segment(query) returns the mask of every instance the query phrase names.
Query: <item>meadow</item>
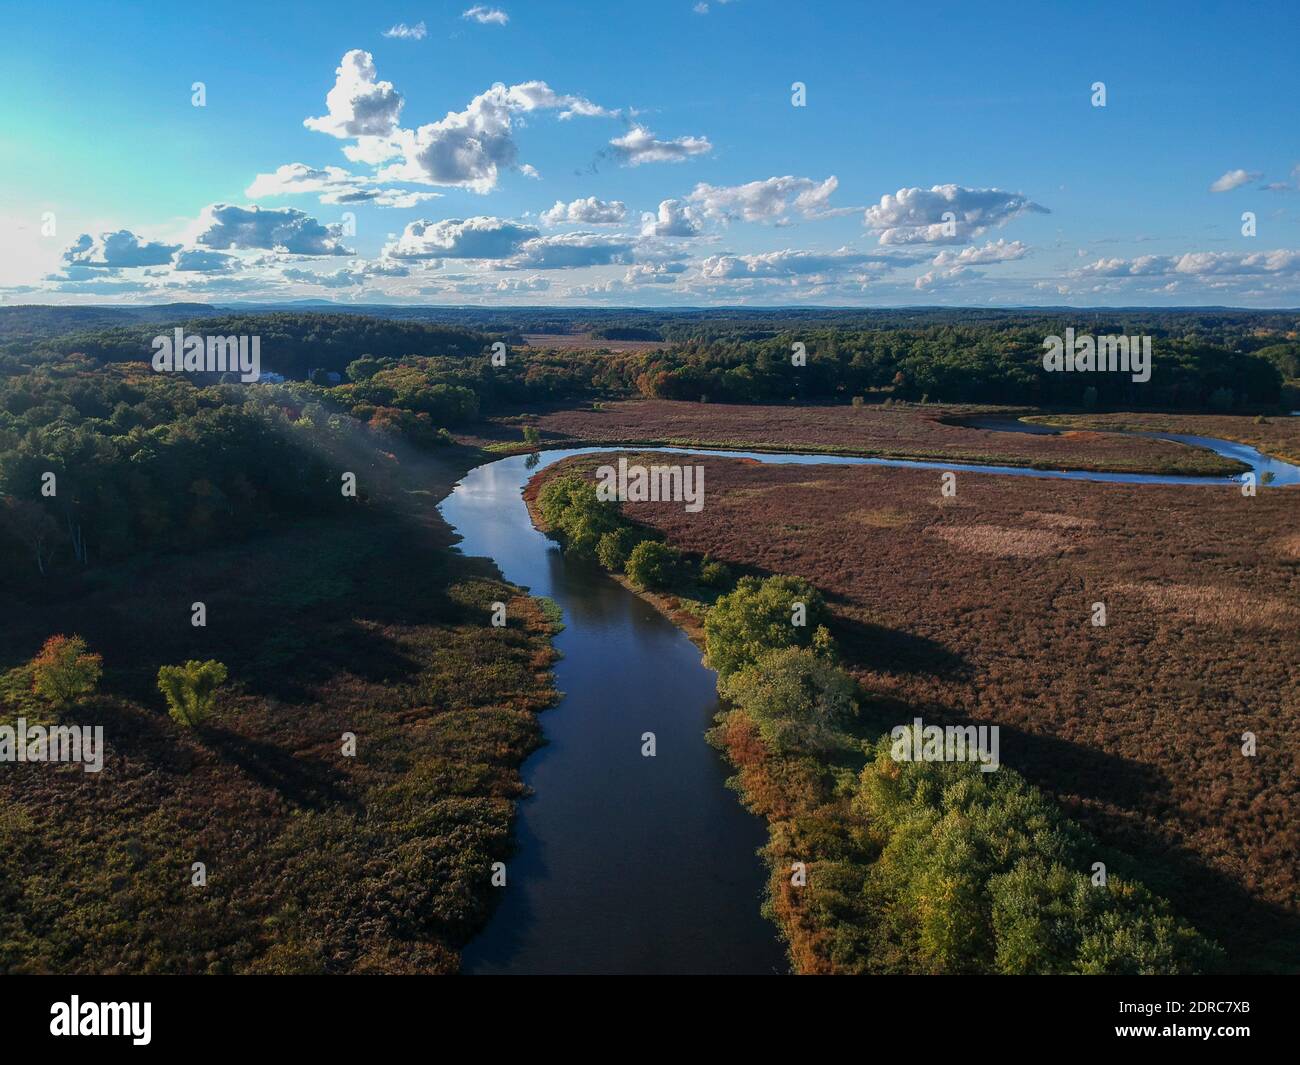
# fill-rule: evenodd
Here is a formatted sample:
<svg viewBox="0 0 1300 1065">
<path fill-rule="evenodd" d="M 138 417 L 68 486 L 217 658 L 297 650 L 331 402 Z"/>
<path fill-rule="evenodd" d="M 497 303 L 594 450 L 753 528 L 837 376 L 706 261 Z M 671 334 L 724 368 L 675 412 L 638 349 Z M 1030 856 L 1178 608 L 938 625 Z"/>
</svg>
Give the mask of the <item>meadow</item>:
<svg viewBox="0 0 1300 1065">
<path fill-rule="evenodd" d="M 1295 489 L 1276 489 L 1249 499 L 1231 487 L 1128 486 L 960 473 L 955 498 L 941 495 L 939 471 L 850 467 L 780 466 L 705 457 L 708 491 L 703 513 L 692 515 L 672 505 L 623 504 L 624 513 L 687 552 L 747 572 L 804 577 L 825 595 L 845 667 L 862 683 L 880 722 L 907 723 L 915 714 L 935 722 L 998 724 L 1002 730 L 1002 760 L 1039 786 L 1099 839 L 1131 856 L 1147 885 L 1173 901 L 1179 913 L 1227 948 L 1233 968 L 1273 970 L 1300 966 L 1300 791 L 1296 752 L 1300 750 L 1300 559 L 1294 531 Z M 753 770 L 767 758 L 743 725 L 732 721 L 728 744 L 771 826 L 775 847 L 793 835 L 816 840 L 817 788 Z M 809 925 L 803 943 L 816 964 L 816 920 L 780 891 L 787 926 Z M 1255 756 L 1242 755 L 1245 732 L 1256 736 Z M 1105 604 L 1105 626 L 1093 625 L 1096 603 Z M 826 836 L 828 861 L 837 846 Z"/>
</svg>

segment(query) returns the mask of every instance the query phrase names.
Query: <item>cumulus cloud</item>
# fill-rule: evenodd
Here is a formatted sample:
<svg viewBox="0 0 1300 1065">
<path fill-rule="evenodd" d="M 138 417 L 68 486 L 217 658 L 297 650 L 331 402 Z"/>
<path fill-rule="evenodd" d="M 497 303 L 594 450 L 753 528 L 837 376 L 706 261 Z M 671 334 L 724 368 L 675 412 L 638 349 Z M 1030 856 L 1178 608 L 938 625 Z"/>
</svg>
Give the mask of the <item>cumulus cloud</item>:
<svg viewBox="0 0 1300 1065">
<path fill-rule="evenodd" d="M 482 5 L 476 5 L 462 13 L 462 19 L 471 20 L 483 25 L 506 25 L 509 21 L 509 16 L 503 9 L 493 8 Z"/>
<path fill-rule="evenodd" d="M 306 255 L 344 255 L 352 253 L 339 242 L 338 226 L 327 226 L 301 211 L 291 208 L 268 209 L 214 203 L 204 208 L 199 217 L 196 244 L 215 249 L 261 249 Z"/>
<path fill-rule="evenodd" d="M 333 166 L 313 168 L 301 163 L 281 165 L 273 173 L 257 175 L 244 194 L 254 199 L 283 195 L 316 194 L 320 203 L 331 205 L 364 204 L 368 203 L 383 207 L 410 207 L 441 194 L 430 192 L 417 192 L 382 187 L 368 178 L 352 174 L 342 168 Z"/>
<path fill-rule="evenodd" d="M 535 275 L 525 278 L 490 278 L 482 280 L 461 281 L 453 284 L 450 288 L 459 293 L 473 295 L 512 295 L 548 291 L 551 286 L 551 280 Z"/>
<path fill-rule="evenodd" d="M 379 179 L 468 188 L 483 193 L 496 186 L 500 170 L 517 165 L 518 151 L 513 134 L 513 117 L 518 114 L 542 110 L 559 110 L 561 120 L 577 116 L 613 116 L 618 114 L 582 97 L 557 93 L 544 82 L 532 81 L 507 87 L 500 82 L 474 98 L 462 112 L 450 112 L 442 120 L 411 130 L 396 130 L 391 137 L 359 142 L 356 152 L 346 154 L 355 161 L 378 161 L 398 155 L 403 159 L 380 172 Z"/>
<path fill-rule="evenodd" d="M 407 266 L 385 259 L 371 261 L 357 260 L 332 272 L 322 273 L 291 266 L 282 269 L 279 274 L 283 279 L 337 289 L 355 287 L 381 277 L 406 277 L 411 272 Z"/>
<path fill-rule="evenodd" d="M 693 156 L 706 153 L 712 150 L 712 145 L 706 138 L 689 136 L 680 137 L 672 140 L 662 140 L 646 127 L 636 125 L 624 136 L 610 140 L 611 153 L 624 165 L 635 166 L 653 162 L 681 162 Z"/>
<path fill-rule="evenodd" d="M 707 216 L 728 221 L 764 222 L 781 220 L 792 211 L 805 218 L 825 217 L 838 212 L 829 207 L 828 200 L 839 184 L 834 175 L 820 182 L 811 179 L 786 175 L 726 188 L 699 183 L 688 198 L 700 207 Z"/>
<path fill-rule="evenodd" d="M 195 248 L 179 250 L 172 262 L 172 269 L 177 272 L 216 273 L 226 273 L 238 270 L 240 263 L 238 257 L 221 252 Z"/>
<path fill-rule="evenodd" d="M 438 221 L 419 220 L 408 223 L 401 237 L 385 249 L 385 254 L 394 259 L 505 259 L 515 254 L 523 242 L 540 235 L 537 229 L 499 218 L 477 216 L 467 219 L 449 219 Z"/>
<path fill-rule="evenodd" d="M 1235 169 L 1226 172 L 1210 185 L 1209 191 L 1213 193 L 1224 193 L 1235 189 L 1252 181 L 1257 180 L 1263 175 L 1259 172 L 1249 172 L 1243 169 Z"/>
<path fill-rule="evenodd" d="M 1251 252 L 1193 252 L 1170 256 L 1142 256 L 1131 259 L 1103 258 L 1082 268 L 1078 273 L 1085 277 L 1163 277 L 1167 276 L 1210 277 L 1276 276 L 1300 274 L 1300 251 L 1277 249 L 1269 251 Z"/>
<path fill-rule="evenodd" d="M 1007 242 L 1004 238 L 994 242 L 989 242 L 981 247 L 970 246 L 956 253 L 946 250 L 940 251 L 933 261 L 934 266 L 966 266 L 1020 260 L 1029 252 L 1029 247 L 1019 241 Z"/>
<path fill-rule="evenodd" d="M 414 26 L 408 26 L 404 23 L 398 23 L 382 33 L 385 38 L 421 40 L 427 36 L 427 28 L 423 20 Z"/>
<path fill-rule="evenodd" d="M 647 284 L 668 284 L 676 281 L 687 271 L 687 266 L 680 262 L 666 262 L 668 263 L 638 264 L 631 267 L 625 273 L 624 280 L 628 285 Z"/>
<path fill-rule="evenodd" d="M 362 137 L 387 137 L 396 130 L 404 99 L 390 82 L 376 80 L 376 70 L 372 55 L 364 50 L 354 49 L 345 54 L 336 72 L 336 83 L 326 96 L 327 113 L 323 116 L 304 119 L 307 128 L 342 139 Z"/>
<path fill-rule="evenodd" d="M 512 267 L 523 269 L 568 269 L 612 265 L 626 265 L 632 261 L 634 246 L 631 239 L 597 233 L 578 232 L 566 234 L 534 238 L 520 245 L 518 256 L 510 262 Z"/>
<path fill-rule="evenodd" d="M 699 212 L 681 199 L 669 199 L 660 202 L 657 213 L 643 213 L 642 218 L 641 234 L 646 237 L 688 237 L 696 235 L 701 227 Z"/>
<path fill-rule="evenodd" d="M 607 225 L 622 223 L 625 219 L 627 211 L 626 204 L 621 201 L 603 201 L 593 196 L 574 200 L 566 204 L 562 201 L 556 201 L 553 207 L 542 213 L 540 217 L 543 224 L 550 226 L 565 224 Z"/>
<path fill-rule="evenodd" d="M 836 251 L 823 253 L 792 249 L 745 255 L 717 255 L 708 257 L 701 263 L 700 274 L 705 279 L 790 278 L 809 275 L 835 275 L 850 272 L 864 275 L 884 273 L 896 268 L 916 264 L 916 257 L 899 253 L 860 253 L 848 248 L 841 248 Z"/>
<path fill-rule="evenodd" d="M 1027 212 L 1050 213 L 1047 209 L 1023 196 L 996 189 L 975 189 L 949 184 L 925 189 L 913 187 L 900 189 L 896 194 L 882 196 L 880 203 L 867 208 L 864 220 L 867 228 L 877 233 L 881 244 L 966 244 L 992 226 L 1000 226 Z"/>
<path fill-rule="evenodd" d="M 62 260 L 66 267 L 101 270 L 166 265 L 180 246 L 144 240 L 127 229 L 94 235 L 82 233 L 63 253 Z"/>
</svg>

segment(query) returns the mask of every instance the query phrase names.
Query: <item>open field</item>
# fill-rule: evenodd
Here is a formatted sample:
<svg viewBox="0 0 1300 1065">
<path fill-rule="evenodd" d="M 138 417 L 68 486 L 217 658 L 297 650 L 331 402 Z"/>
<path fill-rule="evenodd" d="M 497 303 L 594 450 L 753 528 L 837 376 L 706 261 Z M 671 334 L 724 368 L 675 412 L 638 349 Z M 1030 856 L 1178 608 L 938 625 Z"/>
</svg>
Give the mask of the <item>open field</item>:
<svg viewBox="0 0 1300 1065">
<path fill-rule="evenodd" d="M 1265 490 L 1252 500 L 1229 488 L 1127 486 L 959 474 L 957 498 L 942 499 L 936 471 L 765 465 L 706 457 L 707 502 L 698 515 L 671 504 L 624 504 L 625 514 L 662 531 L 673 544 L 744 569 L 802 576 L 827 593 L 844 657 L 885 719 L 1000 724 L 1003 762 L 1025 773 L 1105 842 L 1134 856 L 1145 882 L 1229 950 L 1234 966 L 1269 969 L 1300 966 L 1300 736 L 1300 570 L 1294 526 L 1298 495 L 1291 489 Z M 782 804 L 772 798 L 775 839 L 799 830 L 781 822 Z M 1242 733 L 1257 736 L 1257 756 L 1242 756 Z M 1106 626 L 1091 625 L 1094 602 L 1106 604 Z"/>
<path fill-rule="evenodd" d="M 979 430 L 943 421 L 976 414 L 1014 416 L 1020 409 L 940 406 L 827 406 L 801 407 L 687 403 L 662 400 L 643 400 L 601 404 L 598 410 L 591 407 L 546 411 L 530 422 L 539 428 L 543 447 L 577 443 L 638 444 L 808 451 L 912 459 L 1025 466 L 1194 475 L 1240 473 L 1241 466 L 1204 451 L 1166 442 L 1087 432 L 1047 436 Z M 467 438 L 480 443 L 516 443 L 521 439 L 518 424 L 498 422 L 471 430 Z"/>
<path fill-rule="evenodd" d="M 450 553 L 448 530 L 431 508 L 463 468 L 458 458 L 422 461 L 406 506 L 396 513 L 361 507 L 355 517 L 302 525 L 199 554 L 148 557 L 95 573 L 89 587 L 38 602 L 5 602 L 0 652 L 0 717 L 36 712 L 22 668 L 52 632 L 79 633 L 105 661 L 100 692 L 76 710 L 75 722 L 103 724 L 108 751 L 102 773 L 86 774 L 80 766 L 5 765 L 0 786 L 0 972 L 455 972 L 460 949 L 491 909 L 490 864 L 509 856 L 520 763 L 542 740 L 536 713 L 552 703 L 550 625 L 538 604 L 497 579 L 490 564 Z M 159 665 L 210 656 L 228 665 L 231 681 L 211 725 L 190 731 L 170 720 L 153 680 Z M 510 625 L 489 627 L 490 603 L 508 601 Z M 208 627 L 190 628 L 190 603 L 206 602 Z M 206 863 L 208 887 L 191 887 L 191 862 Z M 340 753 L 346 731 L 358 738 L 355 758 Z"/>
</svg>

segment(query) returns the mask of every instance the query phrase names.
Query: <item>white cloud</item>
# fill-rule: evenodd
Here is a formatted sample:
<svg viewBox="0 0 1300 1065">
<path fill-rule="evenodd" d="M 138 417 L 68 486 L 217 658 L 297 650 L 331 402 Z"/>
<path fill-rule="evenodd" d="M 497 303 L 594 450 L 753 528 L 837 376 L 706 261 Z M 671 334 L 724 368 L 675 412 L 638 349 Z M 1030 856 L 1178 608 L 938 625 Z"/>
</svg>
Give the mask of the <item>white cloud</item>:
<svg viewBox="0 0 1300 1065">
<path fill-rule="evenodd" d="M 850 272 L 861 275 L 884 273 L 899 267 L 914 265 L 917 258 L 903 253 L 860 253 L 848 248 L 842 248 L 833 252 L 823 253 L 791 249 L 746 255 L 717 255 L 706 258 L 701 264 L 701 277 L 714 279 L 761 278 L 789 278 L 807 275 L 832 275 Z"/>
<path fill-rule="evenodd" d="M 577 116 L 612 116 L 616 114 L 584 98 L 556 93 L 545 82 L 533 81 L 507 87 L 499 83 L 474 98 L 462 112 L 450 112 L 442 120 L 411 130 L 401 129 L 385 140 L 358 143 L 358 153 L 348 153 L 350 158 L 359 158 L 364 151 L 370 160 L 400 155 L 403 161 L 389 166 L 379 173 L 379 179 L 468 188 L 483 193 L 496 187 L 500 169 L 517 165 L 518 151 L 513 136 L 513 115 L 541 110 L 559 110 L 561 120 Z"/>
<path fill-rule="evenodd" d="M 385 255 L 395 259 L 473 258 L 498 260 L 508 258 L 516 253 L 523 242 L 539 235 L 537 229 L 499 218 L 478 216 L 467 219 L 449 219 L 438 221 L 419 220 L 408 223 L 401 237 L 385 248 Z"/>
<path fill-rule="evenodd" d="M 676 282 L 687 269 L 685 263 L 675 262 L 667 263 L 638 264 L 631 267 L 625 272 L 624 280 L 627 284 L 632 285 L 648 283 L 653 284 L 666 284 Z"/>
<path fill-rule="evenodd" d="M 462 13 L 462 19 L 472 20 L 482 24 L 492 24 L 504 26 L 509 22 L 509 16 L 504 10 L 480 5 L 476 5 Z"/>
<path fill-rule="evenodd" d="M 304 194 L 316 194 L 322 204 L 334 205 L 361 204 L 368 203 L 383 207 L 410 207 L 441 194 L 430 192 L 414 192 L 382 187 L 366 177 L 354 175 L 339 167 L 311 168 L 299 162 L 280 166 L 273 173 L 257 175 L 244 194 L 254 199 L 285 195 Z"/>
<path fill-rule="evenodd" d="M 382 33 L 385 38 L 421 40 L 427 36 L 426 23 L 422 20 L 414 26 L 409 26 L 404 23 L 398 23 Z"/>
<path fill-rule="evenodd" d="M 286 280 L 317 285 L 328 288 L 346 288 L 359 286 L 379 277 L 408 277 L 410 272 L 408 266 L 383 259 L 373 261 L 357 260 L 330 273 L 320 273 L 295 267 L 284 267 L 279 274 Z"/>
<path fill-rule="evenodd" d="M 567 234 L 534 238 L 520 245 L 518 256 L 511 263 L 513 267 L 524 269 L 570 269 L 597 266 L 630 264 L 633 256 L 633 244 L 631 239 L 597 233 L 578 232 Z"/>
<path fill-rule="evenodd" d="M 688 237 L 696 235 L 700 231 L 701 223 L 699 212 L 680 198 L 661 201 L 657 213 L 643 213 L 641 232 L 644 237 Z"/>
<path fill-rule="evenodd" d="M 934 266 L 964 266 L 1020 260 L 1029 252 L 1029 247 L 1019 241 L 1008 242 L 1003 239 L 994 242 L 989 242 L 981 247 L 969 246 L 956 253 L 946 250 L 940 251 L 933 261 Z"/>
<path fill-rule="evenodd" d="M 172 263 L 172 269 L 177 272 L 220 273 L 234 272 L 240 268 L 240 261 L 237 256 L 204 249 L 192 248 L 178 251 Z"/>
<path fill-rule="evenodd" d="M 660 140 L 648 129 L 639 125 L 634 127 L 626 134 L 609 142 L 614 156 L 627 166 L 636 166 L 652 162 L 682 162 L 692 156 L 706 153 L 712 150 L 712 145 L 706 138 L 689 136 L 668 140 Z"/>
<path fill-rule="evenodd" d="M 749 222 L 777 221 L 793 211 L 805 218 L 825 217 L 836 212 L 829 208 L 828 200 L 838 185 L 837 179 L 834 175 L 821 182 L 788 175 L 726 187 L 698 184 L 688 199 L 700 206 L 707 216 L 728 221 L 739 219 Z"/>
<path fill-rule="evenodd" d="M 540 217 L 543 224 L 550 226 L 565 224 L 608 225 L 621 223 L 625 220 L 627 211 L 626 204 L 621 201 L 603 201 L 593 196 L 582 199 L 577 199 L 566 204 L 562 201 L 557 201 L 553 207 L 542 213 Z"/>
<path fill-rule="evenodd" d="M 193 243 L 215 249 L 265 249 L 305 255 L 341 255 L 352 253 L 338 241 L 338 226 L 324 226 L 309 215 L 292 208 L 268 209 L 221 204 L 204 207 L 197 222 L 198 232 Z"/>
<path fill-rule="evenodd" d="M 342 139 L 361 137 L 387 137 L 396 130 L 404 99 L 390 82 L 375 80 L 376 71 L 372 55 L 364 50 L 354 49 L 345 54 L 336 72 L 336 82 L 326 95 L 327 114 L 322 117 L 304 119 L 305 127 Z"/>
<path fill-rule="evenodd" d="M 1252 181 L 1257 180 L 1263 175 L 1259 172 L 1249 172 L 1243 169 L 1235 169 L 1224 173 L 1210 185 L 1209 191 L 1213 193 L 1224 193 L 1235 189 Z"/>
<path fill-rule="evenodd" d="M 62 261 L 66 266 L 100 270 L 152 266 L 168 264 L 181 245 L 148 241 L 126 229 L 94 235 L 83 233 L 63 252 Z"/>
<path fill-rule="evenodd" d="M 459 293 L 474 295 L 490 294 L 495 295 L 513 295 L 548 291 L 551 286 L 550 280 L 536 275 L 525 278 L 490 278 L 480 281 L 470 281 L 456 282 L 451 286 L 453 290 Z"/>
<path fill-rule="evenodd" d="M 895 194 L 882 196 L 880 203 L 867 208 L 864 220 L 867 228 L 878 233 L 880 244 L 964 244 L 981 235 L 991 226 L 1003 224 L 1027 212 L 1050 213 L 1047 209 L 1022 196 L 995 189 L 975 189 L 949 184 L 930 188 L 902 188 Z"/>
<path fill-rule="evenodd" d="M 1143 256 L 1132 259 L 1114 258 L 1100 259 L 1079 271 L 1079 276 L 1110 277 L 1154 277 L 1179 276 L 1202 277 L 1282 276 L 1300 274 L 1300 251 L 1277 249 L 1260 252 L 1193 252 L 1170 256 Z"/>
</svg>

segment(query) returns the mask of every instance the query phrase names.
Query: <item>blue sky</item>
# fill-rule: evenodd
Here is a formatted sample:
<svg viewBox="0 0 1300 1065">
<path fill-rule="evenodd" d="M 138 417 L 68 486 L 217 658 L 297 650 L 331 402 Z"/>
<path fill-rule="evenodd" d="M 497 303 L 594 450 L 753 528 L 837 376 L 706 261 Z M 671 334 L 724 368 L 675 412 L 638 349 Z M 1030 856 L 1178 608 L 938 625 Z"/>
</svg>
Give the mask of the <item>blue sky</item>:
<svg viewBox="0 0 1300 1065">
<path fill-rule="evenodd" d="M 1294 5 L 1095 4 L 1069 11 L 1028 4 L 879 5 L 759 1 L 469 5 L 461 4 L 55 4 L 8 3 L 0 13 L 0 233 L 0 303 L 328 298 L 348 302 L 666 305 L 1074 304 L 1295 306 L 1300 304 L 1300 81 Z M 793 83 L 806 85 L 806 106 L 792 105 Z M 1094 82 L 1105 83 L 1106 107 L 1093 106 Z M 204 106 L 193 106 L 193 83 L 204 83 Z M 1254 213 L 1254 235 L 1243 233 L 1243 212 Z"/>
</svg>

